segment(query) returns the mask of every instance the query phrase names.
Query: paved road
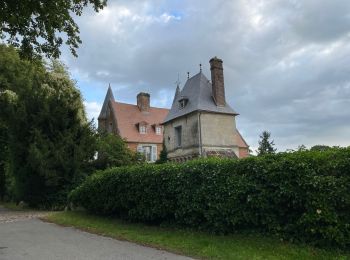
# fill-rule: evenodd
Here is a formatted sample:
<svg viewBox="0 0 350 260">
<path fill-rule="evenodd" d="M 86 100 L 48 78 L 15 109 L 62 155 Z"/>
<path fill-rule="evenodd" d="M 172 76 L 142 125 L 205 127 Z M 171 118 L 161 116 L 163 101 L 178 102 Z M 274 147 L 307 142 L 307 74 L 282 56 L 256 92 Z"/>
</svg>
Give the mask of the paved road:
<svg viewBox="0 0 350 260">
<path fill-rule="evenodd" d="M 172 259 L 191 259 L 189 258 L 177 255 L 164 251 L 137 245 L 129 242 L 121 241 L 88 233 L 72 228 L 63 227 L 53 224 L 44 222 L 36 218 L 38 213 L 27 213 L 3 210 L 0 205 L 0 260 L 12 260 L 31 259 L 35 260 L 48 259 L 87 260 L 94 259 L 98 260 L 109 259 Z"/>
</svg>

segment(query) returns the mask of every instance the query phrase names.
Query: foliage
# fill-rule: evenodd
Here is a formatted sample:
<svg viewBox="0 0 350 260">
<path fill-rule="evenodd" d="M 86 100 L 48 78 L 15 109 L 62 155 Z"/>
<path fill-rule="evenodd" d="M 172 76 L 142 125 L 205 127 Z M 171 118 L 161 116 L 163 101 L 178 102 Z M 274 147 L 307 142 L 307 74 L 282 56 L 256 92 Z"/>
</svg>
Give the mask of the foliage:
<svg viewBox="0 0 350 260">
<path fill-rule="evenodd" d="M 274 140 L 270 141 L 271 133 L 267 131 L 263 131 L 261 135 L 260 136 L 259 146 L 257 151 L 258 155 L 273 154 L 276 152 L 276 148 L 274 148 Z"/>
<path fill-rule="evenodd" d="M 234 234 L 226 236 L 214 235 L 203 232 L 199 232 L 166 226 L 159 227 L 141 224 L 140 223 L 134 224 L 119 219 L 102 217 L 93 215 L 80 211 L 68 211 L 64 212 L 56 212 L 49 215 L 44 219 L 65 226 L 72 226 L 90 232 L 118 239 L 130 241 L 146 245 L 179 253 L 183 255 L 193 256 L 197 259 L 288 259 L 296 260 L 307 259 L 346 259 L 350 258 L 350 253 L 338 252 L 335 250 L 325 250 L 303 245 L 297 245 L 276 239 L 265 235 L 253 234 Z"/>
<path fill-rule="evenodd" d="M 65 204 L 68 191 L 83 180 L 89 172 L 90 162 L 92 160 L 95 149 L 95 141 L 91 125 L 86 119 L 80 92 L 76 88 L 62 64 L 57 61 L 53 61 L 46 68 L 41 60 L 30 61 L 26 60 L 21 60 L 16 50 L 13 48 L 0 45 L 0 108 L 0 121 L 4 123 L 7 129 L 6 142 L 7 149 L 6 166 L 6 174 L 11 180 L 10 187 L 12 198 L 18 201 L 23 200 L 32 206 L 53 207 Z"/>
<path fill-rule="evenodd" d="M 316 145 L 312 147 L 311 146 L 310 150 L 315 151 L 325 151 L 329 149 L 330 149 L 332 148 L 326 145 Z"/>
<path fill-rule="evenodd" d="M 162 146 L 162 151 L 160 153 L 159 159 L 155 162 L 158 164 L 166 163 L 168 161 L 168 157 L 166 156 L 168 156 L 167 149 L 165 145 L 164 140 Z"/>
<path fill-rule="evenodd" d="M 26 57 L 33 57 L 34 54 L 44 54 L 48 57 L 58 58 L 61 53 L 59 49 L 63 42 L 62 33 L 66 38 L 65 44 L 68 45 L 73 55 L 77 57 L 76 50 L 81 42 L 78 25 L 73 20 L 73 15 L 82 16 L 83 8 L 91 4 L 96 12 L 103 8 L 106 4 L 106 0 L 58 0 L 54 1 L 34 0 L 3 0 L 0 4 L 0 24 L 1 22 L 0 36 L 6 39 L 8 43 L 16 47 L 20 47 L 22 55 Z"/>
<path fill-rule="evenodd" d="M 119 136 L 114 134 L 108 133 L 99 133 L 97 136 L 98 144 L 97 151 L 98 149 L 98 154 L 97 158 L 94 163 L 96 169 L 103 170 L 112 167 L 116 167 L 130 165 L 139 162 L 136 154 L 130 150 L 127 146 L 126 142 Z"/>
<path fill-rule="evenodd" d="M 155 223 L 167 222 L 218 233 L 234 233 L 240 230 L 262 232 L 279 236 L 283 239 L 303 241 L 322 246 L 350 247 L 350 173 L 350 148 L 340 148 L 321 152 L 309 151 L 252 157 L 240 160 L 220 159 L 200 160 L 179 164 L 165 164 L 114 168 L 92 175 L 70 194 L 70 200 L 73 204 L 82 206 L 93 213 L 115 215 L 135 221 Z"/>
<path fill-rule="evenodd" d="M 5 196 L 6 192 L 6 184 L 5 171 L 6 153 L 6 149 L 7 151 L 6 144 L 6 129 L 4 125 L 3 125 L 0 120 L 0 200 L 3 200 Z"/>
<path fill-rule="evenodd" d="M 297 151 L 307 151 L 308 150 L 307 147 L 303 144 L 301 145 L 299 145 L 297 149 Z"/>
</svg>

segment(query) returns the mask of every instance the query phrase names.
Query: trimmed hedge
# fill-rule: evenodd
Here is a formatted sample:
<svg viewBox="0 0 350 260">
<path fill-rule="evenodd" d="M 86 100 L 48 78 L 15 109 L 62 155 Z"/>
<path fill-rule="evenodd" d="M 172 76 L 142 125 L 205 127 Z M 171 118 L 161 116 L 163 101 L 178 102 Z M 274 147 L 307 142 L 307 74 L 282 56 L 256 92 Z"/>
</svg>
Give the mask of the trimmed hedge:
<svg viewBox="0 0 350 260">
<path fill-rule="evenodd" d="M 239 160 L 217 159 L 198 160 L 180 164 L 168 164 L 114 168 L 92 175 L 80 186 L 71 192 L 69 200 L 75 205 L 82 206 L 92 212 L 99 214 L 117 215 L 130 220 L 153 223 L 167 222 L 207 231 L 227 234 L 239 231 L 254 231 L 270 233 L 285 239 L 307 242 L 320 246 L 328 246 L 344 248 L 350 246 L 350 148 L 340 148 L 322 152 L 312 151 L 278 154 Z"/>
</svg>

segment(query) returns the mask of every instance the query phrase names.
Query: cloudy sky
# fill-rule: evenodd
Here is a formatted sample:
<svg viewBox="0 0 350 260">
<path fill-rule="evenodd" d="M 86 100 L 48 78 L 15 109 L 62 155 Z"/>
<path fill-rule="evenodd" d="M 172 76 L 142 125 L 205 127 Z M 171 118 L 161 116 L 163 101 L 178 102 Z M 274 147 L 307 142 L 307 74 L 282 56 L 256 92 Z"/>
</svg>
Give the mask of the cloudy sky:
<svg viewBox="0 0 350 260">
<path fill-rule="evenodd" d="M 77 59 L 64 50 L 62 58 L 69 68 L 83 94 L 87 110 L 90 118 L 97 118 L 109 83 L 112 87 L 116 100 L 135 104 L 137 92 L 143 91 L 151 93 L 151 106 L 170 107 L 176 85 L 178 74 L 183 87 L 188 70 L 192 76 L 199 71 L 199 63 L 203 63 L 203 72 L 210 78 L 209 59 L 214 56 L 223 59 L 227 102 L 240 114 L 237 119 L 237 127 L 254 150 L 257 146 L 259 135 L 264 129 L 270 131 L 279 151 L 294 149 L 303 144 L 309 147 L 316 144 L 337 145 L 346 146 L 350 145 L 350 0 L 237 0 L 233 1 L 213 0 L 170 0 L 166 1 L 154 0 L 109 0 L 108 5 L 104 10 L 97 14 L 87 9 L 82 17 L 76 19 L 80 27 L 83 43 L 79 49 Z"/>
</svg>

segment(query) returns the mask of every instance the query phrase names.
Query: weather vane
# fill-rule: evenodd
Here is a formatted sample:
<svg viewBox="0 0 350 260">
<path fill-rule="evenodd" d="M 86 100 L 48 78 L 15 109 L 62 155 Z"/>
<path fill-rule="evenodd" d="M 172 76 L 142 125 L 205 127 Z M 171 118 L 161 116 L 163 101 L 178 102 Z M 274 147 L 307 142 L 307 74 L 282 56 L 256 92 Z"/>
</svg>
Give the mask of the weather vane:
<svg viewBox="0 0 350 260">
<path fill-rule="evenodd" d="M 202 64 L 201 63 L 199 64 L 200 68 L 200 72 L 202 72 Z"/>
<path fill-rule="evenodd" d="M 177 81 L 174 83 L 178 86 L 178 88 L 181 83 L 179 79 L 179 72 L 178 74 Z"/>
</svg>

